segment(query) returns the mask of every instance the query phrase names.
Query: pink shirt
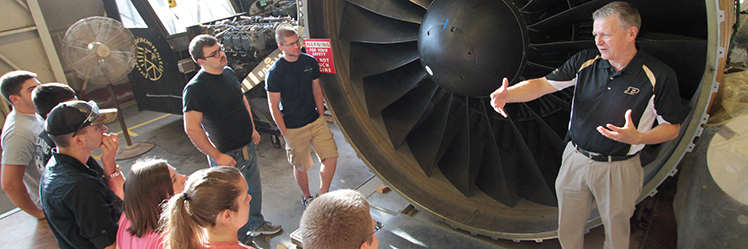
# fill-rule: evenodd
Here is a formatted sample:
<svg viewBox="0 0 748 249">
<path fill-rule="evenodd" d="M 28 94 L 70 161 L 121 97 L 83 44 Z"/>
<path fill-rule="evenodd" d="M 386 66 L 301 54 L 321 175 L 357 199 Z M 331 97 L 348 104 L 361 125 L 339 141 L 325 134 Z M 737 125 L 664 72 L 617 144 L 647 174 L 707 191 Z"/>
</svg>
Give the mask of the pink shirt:
<svg viewBox="0 0 748 249">
<path fill-rule="evenodd" d="M 254 248 L 245 245 L 238 242 L 217 242 L 215 243 L 209 243 L 205 244 L 206 248 L 213 249 L 252 249 Z"/>
<path fill-rule="evenodd" d="M 120 249 L 162 249 L 163 247 L 161 244 L 161 238 L 160 234 L 155 233 L 151 231 L 147 232 L 143 236 L 139 238 L 130 234 L 127 230 L 131 225 L 131 222 L 127 218 L 123 211 L 119 223 L 119 227 L 116 238 L 116 243 Z"/>
</svg>

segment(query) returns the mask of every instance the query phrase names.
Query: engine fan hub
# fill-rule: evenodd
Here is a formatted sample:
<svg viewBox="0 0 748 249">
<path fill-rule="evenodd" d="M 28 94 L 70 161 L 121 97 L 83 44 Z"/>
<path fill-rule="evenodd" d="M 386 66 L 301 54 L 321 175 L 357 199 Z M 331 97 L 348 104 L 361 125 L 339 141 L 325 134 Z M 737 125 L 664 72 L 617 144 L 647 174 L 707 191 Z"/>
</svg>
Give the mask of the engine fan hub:
<svg viewBox="0 0 748 249">
<path fill-rule="evenodd" d="M 421 64 L 434 82 L 446 90 L 459 95 L 473 97 L 485 97 L 501 85 L 501 78 L 506 77 L 513 81 L 518 78 L 525 64 L 525 52 L 528 42 L 526 29 L 517 9 L 513 4 L 502 1 L 470 0 L 464 1 L 435 0 L 426 13 L 419 31 L 418 46 Z M 480 23 L 485 25 L 474 25 Z"/>
</svg>

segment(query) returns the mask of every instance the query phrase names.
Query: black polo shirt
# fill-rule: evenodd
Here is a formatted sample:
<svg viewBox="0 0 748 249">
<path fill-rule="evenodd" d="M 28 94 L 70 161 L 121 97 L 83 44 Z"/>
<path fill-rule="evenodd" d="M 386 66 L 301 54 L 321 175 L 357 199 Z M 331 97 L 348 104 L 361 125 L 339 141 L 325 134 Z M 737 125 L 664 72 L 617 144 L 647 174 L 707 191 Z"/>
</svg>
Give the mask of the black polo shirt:
<svg viewBox="0 0 748 249">
<path fill-rule="evenodd" d="M 61 249 L 74 248 L 104 248 L 115 243 L 118 227 L 117 223 L 122 213 L 122 200 L 111 191 L 104 176 L 104 171 L 91 156 L 85 165 L 73 157 L 64 154 L 56 153 L 56 148 L 42 175 L 40 191 L 43 210 L 51 230 L 55 236 Z"/>
<path fill-rule="evenodd" d="M 234 71 L 228 67 L 224 67 L 222 74 L 216 75 L 208 73 L 201 69 L 190 81 L 183 90 L 183 112 L 196 111 L 203 113 L 201 124 L 209 139 L 220 152 L 224 153 L 241 148 L 252 141 L 252 121 L 244 102 L 244 96 L 241 89 L 241 85 Z"/>
<path fill-rule="evenodd" d="M 595 129 L 608 123 L 621 127 L 625 124 L 625 112 L 631 108 L 633 121 L 640 133 L 651 130 L 656 119 L 660 123 L 681 124 L 687 116 L 687 108 L 681 104 L 676 75 L 669 66 L 640 50 L 624 69 L 616 72 L 607 60 L 602 59 L 596 49 L 580 51 L 570 58 L 566 63 L 546 77 L 557 90 L 576 85 L 572 106 L 572 111 L 569 129 L 569 138 L 583 149 L 605 155 L 632 155 L 641 150 L 645 145 L 633 145 L 617 142 L 602 135 Z"/>
</svg>

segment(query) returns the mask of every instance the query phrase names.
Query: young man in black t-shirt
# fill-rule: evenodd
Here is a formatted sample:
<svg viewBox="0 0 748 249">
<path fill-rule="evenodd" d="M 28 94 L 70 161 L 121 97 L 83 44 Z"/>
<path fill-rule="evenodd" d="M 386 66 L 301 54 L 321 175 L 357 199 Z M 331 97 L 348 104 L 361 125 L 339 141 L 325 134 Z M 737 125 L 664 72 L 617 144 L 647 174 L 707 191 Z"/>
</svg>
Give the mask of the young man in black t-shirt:
<svg viewBox="0 0 748 249">
<path fill-rule="evenodd" d="M 338 154 L 333 135 L 326 123 L 324 117 L 323 95 L 319 80 L 320 74 L 319 66 L 315 58 L 307 54 L 301 52 L 301 41 L 296 31 L 288 27 L 281 27 L 276 30 L 276 40 L 284 54 L 267 73 L 265 82 L 271 114 L 286 142 L 287 159 L 293 167 L 294 176 L 303 194 L 302 205 L 306 207 L 313 199 L 309 189 L 307 172 L 313 165 L 309 149 L 310 143 L 322 164 L 320 171 L 320 187 L 318 195 L 328 192 L 335 172 Z"/>
<path fill-rule="evenodd" d="M 60 103 L 77 99 L 75 92 L 70 86 L 59 83 L 48 83 L 37 86 L 32 93 L 32 100 L 39 116 L 43 119 L 46 120 L 48 114 L 54 107 Z M 49 133 L 44 130 L 38 135 L 35 143 L 34 158 L 36 164 L 40 171 L 43 171 L 45 166 L 51 157 L 53 152 L 52 149 L 56 147 L 56 146 Z"/>
<path fill-rule="evenodd" d="M 209 166 L 234 166 L 241 170 L 248 184 L 248 192 L 252 197 L 250 203 L 249 220 L 238 232 L 238 239 L 245 244 L 252 245 L 252 237 L 263 234 L 275 234 L 281 230 L 281 226 L 265 221 L 261 212 L 262 208 L 262 193 L 260 176 L 255 147 L 260 141 L 260 136 L 254 126 L 248 101 L 241 91 L 240 83 L 235 74 L 227 65 L 227 59 L 222 47 L 212 35 L 197 35 L 190 43 L 190 53 L 194 61 L 199 64 L 202 68 L 190 81 L 183 90 L 183 110 L 185 131 L 190 139 L 197 148 L 208 156 Z"/>
</svg>

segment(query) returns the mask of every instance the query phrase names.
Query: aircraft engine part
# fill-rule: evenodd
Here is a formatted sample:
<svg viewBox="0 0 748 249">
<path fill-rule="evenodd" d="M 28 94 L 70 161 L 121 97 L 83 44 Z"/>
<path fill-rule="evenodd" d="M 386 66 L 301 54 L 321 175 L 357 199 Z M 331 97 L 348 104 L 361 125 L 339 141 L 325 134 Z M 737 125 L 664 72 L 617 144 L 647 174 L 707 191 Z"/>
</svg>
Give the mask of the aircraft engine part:
<svg viewBox="0 0 748 249">
<path fill-rule="evenodd" d="M 495 238 L 536 241 L 556 237 L 557 213 L 554 183 L 560 163 L 573 93 L 571 88 L 528 102 L 507 105 L 508 120 L 491 110 L 487 95 L 501 84 L 501 77 L 508 77 L 512 83 L 546 75 L 579 50 L 593 48 L 591 12 L 611 1 L 511 0 L 432 0 L 321 0 L 307 2 L 309 38 L 331 38 L 336 74 L 324 74 L 321 78 L 328 104 L 350 144 L 377 175 L 398 193 L 417 207 L 456 228 Z M 717 89 L 716 79 L 725 51 L 726 16 L 731 14 L 721 9 L 719 1 L 679 1 L 676 7 L 668 1 L 631 1 L 641 12 L 643 23 L 637 43 L 641 49 L 670 65 L 677 72 L 682 100 L 691 108 L 691 116 L 682 126 L 680 136 L 673 141 L 645 148 L 641 155 L 645 168 L 645 185 L 639 200 L 656 193 L 656 189 L 666 177 L 675 174 L 675 167 L 685 153 L 691 149 L 693 138 L 701 132 L 711 94 Z M 594 210 L 587 228 L 601 225 L 599 216 Z"/>
</svg>

